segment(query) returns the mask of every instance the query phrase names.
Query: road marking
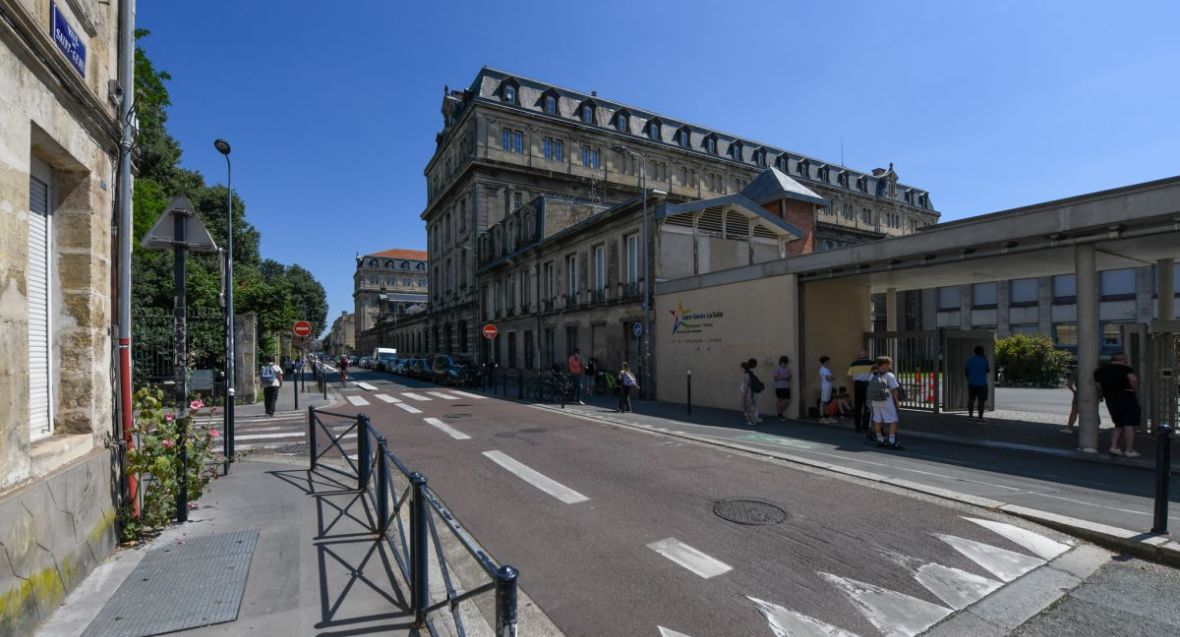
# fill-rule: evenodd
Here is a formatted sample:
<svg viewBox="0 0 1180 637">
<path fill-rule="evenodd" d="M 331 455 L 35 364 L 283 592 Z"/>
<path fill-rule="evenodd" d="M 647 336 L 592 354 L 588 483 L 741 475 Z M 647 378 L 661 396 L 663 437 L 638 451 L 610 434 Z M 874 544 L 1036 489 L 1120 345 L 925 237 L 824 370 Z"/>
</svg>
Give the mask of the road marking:
<svg viewBox="0 0 1180 637">
<path fill-rule="evenodd" d="M 571 504 L 588 501 L 588 497 L 546 476 L 523 464 L 498 450 L 492 450 L 482 453 L 487 457 L 518 477 L 561 501 L 567 504 Z"/>
<path fill-rule="evenodd" d="M 374 395 L 376 398 L 386 403 L 397 403 L 401 402 L 401 400 L 390 395 L 382 393 Z"/>
<path fill-rule="evenodd" d="M 914 637 L 952 613 L 950 609 L 907 595 L 866 583 L 826 573 L 819 572 L 820 577 L 837 587 L 849 597 L 853 604 L 885 637 Z"/>
<path fill-rule="evenodd" d="M 429 391 L 428 394 L 433 396 L 447 400 L 458 400 L 461 398 L 459 396 L 451 395 L 446 393 L 435 391 Z"/>
<path fill-rule="evenodd" d="M 707 579 L 731 571 L 732 567 L 674 538 L 665 539 L 646 545 L 661 555 L 703 578 Z"/>
<path fill-rule="evenodd" d="M 478 395 L 456 390 L 451 390 L 451 393 L 461 396 L 474 399 L 482 399 L 483 396 Z"/>
<path fill-rule="evenodd" d="M 954 610 L 961 610 L 981 599 L 1001 587 L 1002 583 L 995 580 L 959 569 L 934 563 L 929 563 L 919 567 L 914 576 L 916 580 Z"/>
<path fill-rule="evenodd" d="M 287 438 L 295 438 L 302 439 L 305 437 L 303 432 L 291 432 L 287 433 L 274 433 L 260 434 L 238 435 L 235 432 L 234 441 L 263 440 L 267 440 Z"/>
<path fill-rule="evenodd" d="M 348 402 L 355 406 L 365 406 L 370 404 L 367 400 L 360 396 L 355 396 L 351 395 L 346 398 Z"/>
<path fill-rule="evenodd" d="M 398 402 L 394 405 L 412 414 L 417 414 L 422 413 L 422 411 L 406 403 Z"/>
<path fill-rule="evenodd" d="M 429 417 L 424 419 L 424 421 L 457 440 L 469 440 L 470 436 L 456 429 L 436 418 Z"/>
<path fill-rule="evenodd" d="M 845 630 L 775 604 L 747 596 L 759 609 L 763 613 L 776 637 L 857 637 L 857 635 Z"/>
<path fill-rule="evenodd" d="M 939 538 L 950 545 L 956 550 L 990 572 L 1005 582 L 1010 582 L 1024 574 L 1044 564 L 1044 560 L 975 541 L 949 535 L 935 534 Z"/>
<path fill-rule="evenodd" d="M 662 626 L 658 626 L 660 633 L 661 637 L 690 637 L 689 635 L 668 629 Z"/>
<path fill-rule="evenodd" d="M 1071 547 L 1029 530 L 1011 524 L 990 520 L 962 516 L 967 520 L 980 525 L 1008 539 L 1033 553 L 1046 561 L 1051 560 L 1068 551 Z"/>
<path fill-rule="evenodd" d="M 377 387 L 373 385 L 366 382 L 359 382 L 359 381 L 354 384 L 362 389 L 369 391 L 376 391 Z"/>
<path fill-rule="evenodd" d="M 422 395 L 414 393 L 403 393 L 402 395 L 405 397 L 410 398 L 417 401 L 431 401 L 432 399 Z"/>
</svg>

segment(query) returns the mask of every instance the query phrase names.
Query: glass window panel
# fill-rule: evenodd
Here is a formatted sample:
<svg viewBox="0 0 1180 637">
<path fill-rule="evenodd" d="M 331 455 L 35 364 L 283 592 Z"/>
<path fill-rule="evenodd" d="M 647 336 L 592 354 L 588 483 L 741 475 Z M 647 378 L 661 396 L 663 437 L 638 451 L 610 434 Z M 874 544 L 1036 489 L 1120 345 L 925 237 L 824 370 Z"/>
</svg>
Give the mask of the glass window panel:
<svg viewBox="0 0 1180 637">
<path fill-rule="evenodd" d="M 1037 302 L 1039 295 L 1039 287 L 1037 279 L 1019 279 L 1010 282 L 1010 303 L 1032 303 Z"/>
<path fill-rule="evenodd" d="M 978 307 L 985 306 L 995 306 L 997 303 L 997 287 L 996 283 L 974 284 L 973 295 L 974 306 Z"/>
<path fill-rule="evenodd" d="M 1104 271 L 1100 273 L 1100 288 L 1102 296 L 1108 296 L 1131 295 L 1135 293 L 1135 269 L 1121 269 L 1117 270 Z"/>
<path fill-rule="evenodd" d="M 1072 297 L 1076 296 L 1076 275 L 1071 274 L 1067 275 L 1061 275 L 1053 277 L 1053 292 L 1054 298 Z"/>
<path fill-rule="evenodd" d="M 948 287 L 938 288 L 937 293 L 939 310 L 956 310 L 960 309 L 961 303 L 961 293 L 960 288 L 956 286 Z"/>
<path fill-rule="evenodd" d="M 1077 346 L 1077 328 L 1076 324 L 1070 323 L 1062 323 L 1054 325 L 1054 339 L 1058 346 Z"/>
</svg>

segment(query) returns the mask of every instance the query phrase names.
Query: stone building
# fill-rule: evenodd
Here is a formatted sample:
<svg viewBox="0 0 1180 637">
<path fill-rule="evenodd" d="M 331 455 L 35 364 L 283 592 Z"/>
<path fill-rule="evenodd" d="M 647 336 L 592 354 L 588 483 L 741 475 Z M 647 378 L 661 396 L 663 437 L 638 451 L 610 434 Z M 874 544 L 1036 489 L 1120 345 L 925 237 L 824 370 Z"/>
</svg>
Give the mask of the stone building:
<svg viewBox="0 0 1180 637">
<path fill-rule="evenodd" d="M 339 317 L 333 322 L 328 336 L 325 349 L 331 354 L 336 356 L 352 353 L 356 348 L 355 318 L 353 314 L 344 310 Z"/>
<path fill-rule="evenodd" d="M 635 197 L 611 207 L 552 196 L 538 196 L 479 234 L 477 241 L 480 323 L 495 323 L 500 334 L 492 341 L 482 339 L 481 358 L 495 360 L 505 370 L 542 370 L 563 362 L 575 348 L 614 371 L 626 360 L 644 377 L 640 338 L 643 327 L 642 299 L 645 291 L 642 233 L 643 198 Z M 813 251 L 817 216 L 831 203 L 775 168 L 768 168 L 740 193 L 674 204 L 663 191 L 653 191 L 648 198 L 651 232 L 651 274 L 655 282 L 703 275 L 720 270 L 773 261 Z"/>
<path fill-rule="evenodd" d="M 109 442 L 114 430 L 112 382 L 112 296 L 114 183 L 120 136 L 118 120 L 118 27 L 123 1 L 85 2 L 78 0 L 0 0 L 0 354 L 0 551 L 0 635 L 26 635 L 114 548 L 117 486 Z"/>
<path fill-rule="evenodd" d="M 429 349 L 461 353 L 474 352 L 481 311 L 475 257 L 475 237 L 539 195 L 589 201 L 611 207 L 641 194 L 641 166 L 649 188 L 665 191 L 669 203 L 714 198 L 738 193 L 766 168 L 773 167 L 797 180 L 830 203 L 819 212 L 813 247 L 820 251 L 888 236 L 907 234 L 938 221 L 926 190 L 902 184 L 892 166 L 865 172 L 598 97 L 594 92 L 574 91 L 484 67 L 466 90 L 445 90 L 441 107 L 443 127 L 436 137 L 437 149 L 425 168 L 428 202 L 421 215 L 427 226 L 431 284 Z M 624 143 L 632 153 L 616 152 L 613 147 Z"/>
<path fill-rule="evenodd" d="M 428 254 L 422 250 L 391 249 L 376 253 L 356 257 L 356 269 L 354 275 L 354 334 L 358 335 L 376 325 L 380 314 L 401 314 L 411 306 L 424 304 L 427 300 L 428 278 Z"/>
</svg>

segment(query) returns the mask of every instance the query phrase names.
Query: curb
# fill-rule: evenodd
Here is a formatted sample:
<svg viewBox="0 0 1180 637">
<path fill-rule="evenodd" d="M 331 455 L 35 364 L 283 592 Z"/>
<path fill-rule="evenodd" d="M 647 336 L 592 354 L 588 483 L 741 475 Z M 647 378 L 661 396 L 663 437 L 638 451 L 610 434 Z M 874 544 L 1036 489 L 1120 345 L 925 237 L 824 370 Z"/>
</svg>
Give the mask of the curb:
<svg viewBox="0 0 1180 637">
<path fill-rule="evenodd" d="M 963 493 L 794 455 L 677 431 L 663 431 L 634 423 L 618 422 L 590 414 L 572 412 L 547 405 L 531 404 L 532 407 L 591 421 L 653 434 L 683 439 L 703 444 L 747 452 L 758 456 L 774 458 L 811 468 L 887 485 L 971 506 L 979 507 L 1035 522 L 1114 551 L 1170 566 L 1180 567 L 1180 543 L 1167 537 L 1115 527 L 987 498 Z"/>
</svg>

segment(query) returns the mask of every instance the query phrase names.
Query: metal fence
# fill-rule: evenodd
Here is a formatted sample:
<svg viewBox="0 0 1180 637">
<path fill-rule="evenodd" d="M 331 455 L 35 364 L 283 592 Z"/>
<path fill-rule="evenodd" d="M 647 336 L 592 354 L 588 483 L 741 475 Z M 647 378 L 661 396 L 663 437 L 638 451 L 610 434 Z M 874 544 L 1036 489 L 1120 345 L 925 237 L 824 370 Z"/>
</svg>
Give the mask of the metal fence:
<svg viewBox="0 0 1180 637">
<path fill-rule="evenodd" d="M 372 530 L 386 542 L 410 591 L 410 607 L 400 609 L 413 614 L 415 627 L 426 627 L 433 636 L 439 634 L 427 615 L 439 609 L 448 608 L 459 635 L 466 635 L 459 604 L 494 590 L 494 629 L 497 636 L 517 635 L 517 570 L 509 565 L 497 564 L 483 547 L 457 522 L 456 518 L 429 487 L 425 476 L 408 468 L 389 448 L 387 440 L 374 429 L 368 416 L 335 413 L 310 407 L 308 411 L 308 431 L 310 470 L 330 470 L 356 481 L 357 491 L 365 495 L 375 512 Z M 440 529 L 455 538 L 488 578 L 487 582 L 463 592 L 459 591 L 443 550 Z M 432 548 L 435 566 L 443 579 L 445 598 L 433 599 L 429 583 Z M 357 452 L 354 457 L 345 450 L 342 441 L 354 436 L 357 442 Z M 329 453 L 343 460 L 345 469 L 320 462 Z"/>
<path fill-rule="evenodd" d="M 931 411 L 937 413 L 940 409 L 940 393 L 942 389 L 940 364 L 941 346 L 941 337 L 938 331 L 914 331 L 910 332 L 872 332 L 866 334 L 866 343 L 871 357 L 886 355 L 893 359 L 893 372 L 902 388 L 904 396 L 900 406 L 904 408 Z"/>
<path fill-rule="evenodd" d="M 133 344 L 133 386 L 137 388 L 149 385 L 171 384 L 175 378 L 176 365 L 175 342 L 175 316 L 169 311 L 139 311 L 132 315 Z M 187 317 L 187 351 L 189 368 L 213 370 L 215 378 L 221 378 L 220 371 L 224 369 L 225 351 L 225 317 L 222 313 L 199 312 L 188 312 Z M 214 382 L 214 390 L 220 383 Z"/>
</svg>

